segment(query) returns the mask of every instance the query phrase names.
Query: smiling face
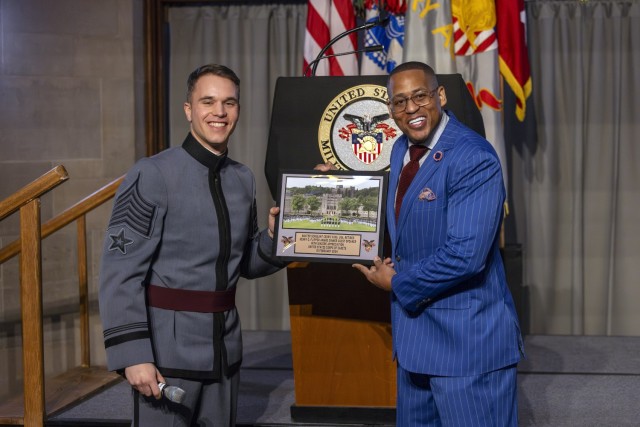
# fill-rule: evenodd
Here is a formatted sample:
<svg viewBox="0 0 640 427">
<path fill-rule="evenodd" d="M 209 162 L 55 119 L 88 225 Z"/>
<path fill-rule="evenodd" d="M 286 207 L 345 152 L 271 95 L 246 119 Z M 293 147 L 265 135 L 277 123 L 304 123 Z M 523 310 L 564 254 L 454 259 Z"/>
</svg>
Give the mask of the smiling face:
<svg viewBox="0 0 640 427">
<path fill-rule="evenodd" d="M 226 151 L 229 139 L 235 128 L 239 118 L 239 93 L 238 88 L 234 82 L 227 78 L 212 74 L 204 74 L 197 79 L 189 100 L 184 103 L 184 109 L 187 119 L 190 123 L 190 130 L 196 140 L 206 148 L 216 154 L 221 154 Z"/>
<path fill-rule="evenodd" d="M 388 90 L 390 102 L 390 112 L 399 129 L 414 143 L 420 143 L 426 140 L 429 134 L 438 126 L 442 113 L 442 107 L 446 105 L 446 96 L 444 87 L 438 86 L 435 75 L 429 74 L 421 69 L 408 69 L 391 75 L 388 85 Z M 394 111 L 393 105 L 403 105 L 402 99 L 407 107 L 402 111 Z M 428 105 L 418 106 L 414 100 L 419 100 L 418 103 L 428 102 Z M 428 94 L 425 101 L 425 94 Z"/>
</svg>

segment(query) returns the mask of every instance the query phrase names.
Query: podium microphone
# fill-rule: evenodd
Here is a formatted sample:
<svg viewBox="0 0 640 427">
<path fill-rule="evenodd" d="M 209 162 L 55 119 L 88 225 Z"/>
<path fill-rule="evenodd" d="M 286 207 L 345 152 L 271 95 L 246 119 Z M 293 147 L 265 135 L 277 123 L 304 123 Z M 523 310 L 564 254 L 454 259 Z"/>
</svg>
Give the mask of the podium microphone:
<svg viewBox="0 0 640 427">
<path fill-rule="evenodd" d="M 307 76 L 307 72 L 310 66 L 312 66 L 311 71 L 311 76 L 315 76 L 318 63 L 323 57 L 324 53 L 335 43 L 339 40 L 348 35 L 354 32 L 365 30 L 379 26 L 386 26 L 390 20 L 388 16 L 382 19 L 378 19 L 377 21 L 369 22 L 359 26 L 343 32 L 344 33 L 339 34 L 331 40 L 330 40 L 328 44 L 323 47 L 317 56 L 309 65 L 302 76 Z M 363 51 L 367 51 L 365 49 L 344 53 L 347 54 L 358 53 Z M 335 55 L 328 55 L 325 57 L 340 56 L 343 54 L 337 54 Z"/>
<path fill-rule="evenodd" d="M 164 397 L 171 401 L 179 404 L 183 401 L 186 394 L 185 390 L 182 389 L 176 386 L 169 386 L 164 383 L 158 383 L 158 388 L 159 386 L 161 392 Z"/>
<path fill-rule="evenodd" d="M 317 65 L 319 61 L 330 58 L 335 57 L 354 54 L 360 53 L 364 53 L 375 52 L 383 51 L 384 47 L 381 45 L 374 45 L 368 46 L 362 49 L 334 54 L 325 55 L 315 59 L 306 67 L 304 71 L 303 76 L 307 76 L 310 68 Z M 315 76 L 315 71 L 313 71 L 312 76 Z"/>
</svg>

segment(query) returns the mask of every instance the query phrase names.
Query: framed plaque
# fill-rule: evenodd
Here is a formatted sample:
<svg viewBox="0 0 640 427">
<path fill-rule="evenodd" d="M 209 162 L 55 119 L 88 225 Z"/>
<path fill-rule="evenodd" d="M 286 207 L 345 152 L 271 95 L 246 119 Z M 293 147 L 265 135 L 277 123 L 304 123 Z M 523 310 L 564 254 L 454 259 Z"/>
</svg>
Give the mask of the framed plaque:
<svg viewBox="0 0 640 427">
<path fill-rule="evenodd" d="M 336 262 L 372 264 L 375 256 L 382 256 L 382 245 L 384 240 L 385 210 L 387 183 L 387 172 L 379 171 L 335 171 L 325 172 L 307 172 L 281 171 L 279 175 L 277 204 L 280 208 L 280 214 L 277 219 L 274 235 L 274 252 L 279 259 L 290 261 Z"/>
</svg>

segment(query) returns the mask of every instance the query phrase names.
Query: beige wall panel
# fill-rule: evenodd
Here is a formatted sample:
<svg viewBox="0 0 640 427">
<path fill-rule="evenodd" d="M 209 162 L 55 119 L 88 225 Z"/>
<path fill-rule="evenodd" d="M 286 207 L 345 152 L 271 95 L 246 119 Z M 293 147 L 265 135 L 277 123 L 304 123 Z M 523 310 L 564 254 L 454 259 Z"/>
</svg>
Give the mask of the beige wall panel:
<svg viewBox="0 0 640 427">
<path fill-rule="evenodd" d="M 3 55 L 3 73 L 7 75 L 34 76 L 64 76 L 72 74 L 74 61 L 74 38 L 68 35 L 35 34 L 31 33 L 12 33 L 7 35 Z M 29 51 L 29 55 L 24 54 Z"/>
<path fill-rule="evenodd" d="M 133 57 L 132 53 L 133 47 L 130 40 L 124 40 L 109 38 L 101 38 L 84 37 L 76 39 L 75 43 L 74 68 L 75 74 L 79 76 L 87 76 L 104 75 L 104 70 L 110 70 L 108 77 L 109 79 L 114 78 L 127 79 L 129 84 L 132 84 L 131 78 L 133 71 Z M 117 67 L 113 66 L 117 63 Z"/>
<path fill-rule="evenodd" d="M 3 161 L 92 158 L 99 158 L 101 154 L 101 129 L 100 82 L 95 79 L 67 78 L 4 78 L 0 79 L 0 127 L 3 131 L 0 135 L 0 157 Z"/>
<path fill-rule="evenodd" d="M 12 1 L 3 1 L 4 21 L 4 32 L 13 32 L 44 33 L 104 36 L 114 37 L 118 35 L 119 11 L 118 7 L 123 5 L 116 0 L 27 0 L 14 0 Z"/>
</svg>

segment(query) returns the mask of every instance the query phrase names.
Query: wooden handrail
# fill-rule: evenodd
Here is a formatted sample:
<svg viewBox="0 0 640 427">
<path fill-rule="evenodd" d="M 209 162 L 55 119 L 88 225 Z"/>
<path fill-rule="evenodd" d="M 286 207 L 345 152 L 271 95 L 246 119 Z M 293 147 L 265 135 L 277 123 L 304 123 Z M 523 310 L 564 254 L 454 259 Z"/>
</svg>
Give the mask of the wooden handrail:
<svg viewBox="0 0 640 427">
<path fill-rule="evenodd" d="M 94 209 L 113 197 L 117 189 L 125 177 L 121 176 L 62 212 L 42 225 L 41 238 L 43 239 Z M 20 239 L 16 239 L 2 248 L 0 251 L 0 264 L 12 258 L 20 252 Z"/>
<path fill-rule="evenodd" d="M 20 260 L 20 294 L 22 323 L 23 359 L 24 411 L 24 426 L 43 426 L 45 410 L 44 379 L 44 361 L 42 301 L 42 264 L 40 230 L 40 198 L 35 198 L 20 207 L 20 224 L 21 250 L 23 255 Z"/>
<path fill-rule="evenodd" d="M 0 202 L 0 221 L 19 209 L 20 213 L 20 250 L 23 254 L 20 260 L 20 292 L 22 327 L 23 357 L 23 384 L 28 393 L 24 393 L 24 425 L 43 426 L 45 409 L 44 388 L 43 328 L 42 309 L 42 284 L 41 279 L 42 267 L 41 246 L 40 197 L 69 178 L 64 166 L 58 166 L 48 172 Z"/>
<path fill-rule="evenodd" d="M 24 392 L 21 400 L 12 400 L 0 406 L 11 413 L 7 416 L 0 415 L 0 424 L 6 423 L 42 427 L 49 411 L 55 412 L 85 397 L 82 393 L 69 396 L 69 390 L 81 389 L 89 393 L 115 380 L 117 376 L 111 372 L 107 375 L 97 374 L 90 366 L 88 275 L 87 270 L 86 214 L 113 197 L 124 177 L 118 178 L 61 213 L 41 226 L 40 213 L 40 197 L 69 178 L 64 166 L 58 166 L 30 184 L 24 187 L 0 203 L 0 220 L 20 209 L 20 237 L 0 250 L 0 264 L 20 253 L 20 285 L 23 346 L 23 364 Z M 69 377 L 70 381 L 55 382 L 52 386 L 57 393 L 53 400 L 55 404 L 49 405 L 45 402 L 42 284 L 42 263 L 41 240 L 77 219 L 78 271 L 81 350 L 81 368 Z M 79 382 L 86 383 L 90 376 L 93 384 L 79 387 Z M 20 414 L 17 407 L 23 408 Z"/>
<path fill-rule="evenodd" d="M 22 207 L 32 200 L 41 197 L 41 196 L 68 179 L 68 175 L 64 166 L 59 165 L 37 179 L 22 188 L 0 202 L 0 220 L 2 220 Z"/>
</svg>

